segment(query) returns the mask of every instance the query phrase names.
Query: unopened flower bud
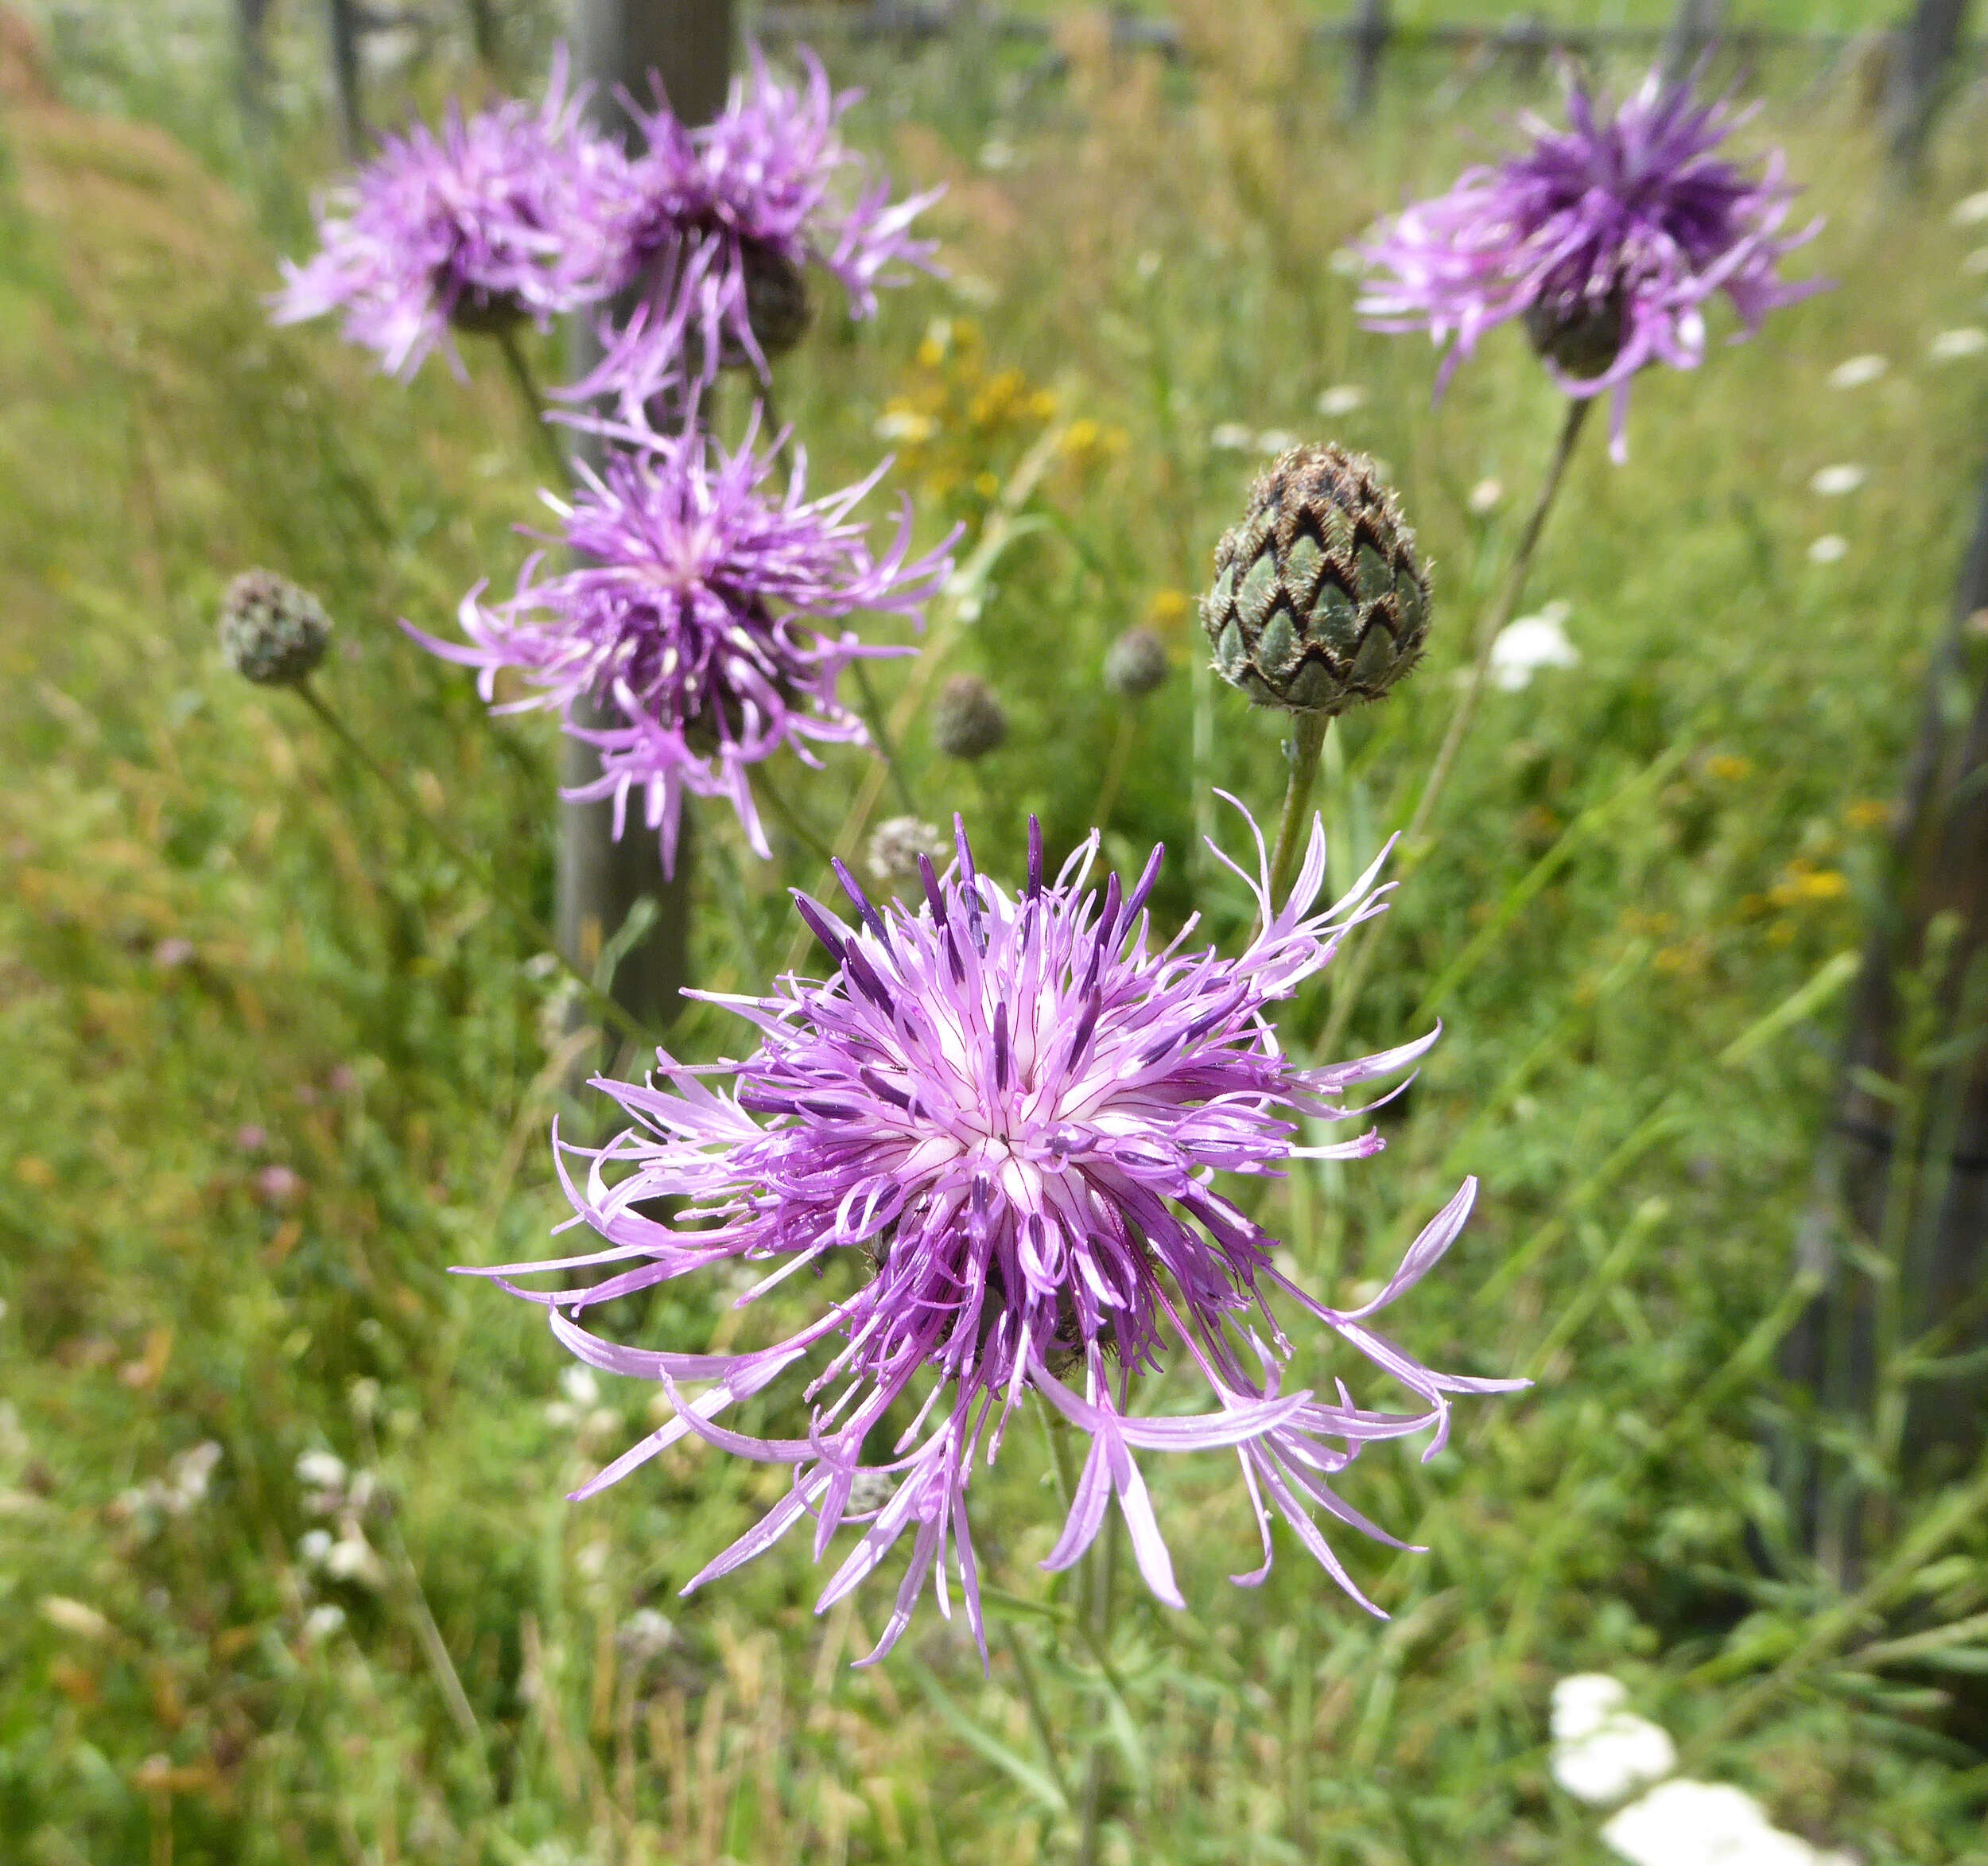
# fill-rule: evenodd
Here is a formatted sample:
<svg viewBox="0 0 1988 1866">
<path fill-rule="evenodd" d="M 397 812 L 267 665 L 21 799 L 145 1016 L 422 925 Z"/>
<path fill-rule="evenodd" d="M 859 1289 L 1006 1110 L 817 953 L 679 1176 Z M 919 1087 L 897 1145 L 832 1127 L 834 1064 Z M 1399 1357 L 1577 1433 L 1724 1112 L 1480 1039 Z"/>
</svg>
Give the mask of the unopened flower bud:
<svg viewBox="0 0 1988 1866">
<path fill-rule="evenodd" d="M 795 348 L 812 324 L 814 305 L 802 270 L 777 250 L 748 239 L 742 243 L 741 261 L 747 321 L 765 360 L 770 361 Z M 742 344 L 728 329 L 720 340 L 719 360 L 721 367 L 736 369 L 748 367 L 752 362 Z"/>
<path fill-rule="evenodd" d="M 1536 353 L 1571 378 L 1588 380 L 1603 375 L 1614 363 L 1621 350 L 1625 332 L 1624 306 L 1619 294 L 1598 301 L 1582 299 L 1567 305 L 1540 301 L 1532 305 L 1523 314 L 1523 325 Z"/>
<path fill-rule="evenodd" d="M 1006 739 L 1008 726 L 1006 714 L 989 686 L 975 675 L 961 674 L 950 678 L 932 708 L 931 735 L 934 745 L 945 756 L 964 760 L 975 760 L 997 749 Z"/>
<path fill-rule="evenodd" d="M 322 605 L 310 593 L 273 572 L 260 569 L 247 571 L 233 579 L 224 596 L 218 627 L 223 656 L 237 672 L 257 684 L 294 685 L 304 680 L 321 662 L 328 642 L 330 624 Z"/>
<path fill-rule="evenodd" d="M 883 883 L 901 883 L 915 881 L 918 876 L 918 858 L 922 854 L 934 863 L 935 869 L 942 869 L 950 851 L 937 827 L 911 814 L 890 818 L 878 826 L 868 844 L 867 864 L 874 877 Z"/>
<path fill-rule="evenodd" d="M 1429 583 L 1396 498 L 1369 457 L 1331 445 L 1307 445 L 1286 453 L 1255 484 L 1245 515 L 1216 547 L 1214 582 L 1201 607 L 1217 671 L 1258 704 L 1334 715 L 1383 695 L 1418 659 L 1427 637 Z"/>
<path fill-rule="evenodd" d="M 1140 698 L 1164 684 L 1170 668 L 1165 643 L 1152 629 L 1136 626 L 1121 633 L 1109 649 L 1103 667 L 1104 684 L 1112 691 L 1128 698 Z"/>
</svg>

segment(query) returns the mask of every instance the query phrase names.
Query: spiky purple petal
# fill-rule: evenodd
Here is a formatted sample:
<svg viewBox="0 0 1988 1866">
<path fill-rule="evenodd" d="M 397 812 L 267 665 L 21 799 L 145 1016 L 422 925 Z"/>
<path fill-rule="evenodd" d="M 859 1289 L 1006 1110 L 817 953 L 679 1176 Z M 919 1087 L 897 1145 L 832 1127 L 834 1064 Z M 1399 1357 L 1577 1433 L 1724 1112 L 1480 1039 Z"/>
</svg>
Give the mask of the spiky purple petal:
<svg viewBox="0 0 1988 1866">
<path fill-rule="evenodd" d="M 1582 80 L 1569 83 L 1566 130 L 1528 115 L 1530 147 L 1498 165 L 1470 168 L 1446 193 L 1414 204 L 1376 227 L 1360 249 L 1373 271 L 1357 308 L 1374 329 L 1427 329 L 1436 343 L 1450 346 L 1439 375 L 1438 392 L 1486 329 L 1529 313 L 1561 319 L 1620 311 L 1620 347 L 1605 368 L 1584 377 L 1547 361 L 1560 387 L 1580 398 L 1613 391 L 1612 448 L 1621 458 L 1629 380 L 1648 363 L 1695 367 L 1706 347 L 1705 303 L 1723 292 L 1750 334 L 1769 311 L 1827 288 L 1823 280 L 1790 283 L 1776 275 L 1776 262 L 1819 231 L 1819 219 L 1792 237 L 1778 235 L 1795 197 L 1777 150 L 1754 176 L 1714 153 L 1745 114 L 1695 101 L 1690 84 L 1665 84 L 1655 72 L 1610 115 Z"/>
<path fill-rule="evenodd" d="M 639 408 L 680 375 L 708 383 L 728 348 L 743 353 L 763 379 L 767 363 L 747 315 L 747 266 L 751 248 L 804 273 L 810 266 L 829 272 L 842 286 L 852 317 L 874 313 L 878 286 L 903 282 L 908 266 L 932 271 L 937 242 L 914 236 L 911 224 L 938 196 L 938 190 L 893 203 L 887 183 L 871 178 L 864 160 L 841 141 L 840 120 L 860 93 L 833 91 L 817 56 L 801 47 L 804 82 L 791 87 L 779 81 L 755 46 L 749 73 L 735 79 L 725 111 L 709 125 L 686 128 L 658 91 L 652 110 L 623 97 L 643 133 L 644 150 L 617 168 L 597 295 L 606 297 L 640 287 L 640 305 L 608 342 L 605 360 L 574 395 L 618 394 L 625 408 Z"/>
<path fill-rule="evenodd" d="M 679 437 L 639 426 L 597 424 L 615 445 L 599 472 L 581 462 L 572 500 L 541 495 L 563 522 L 559 539 L 580 562 L 549 574 L 542 552 L 527 560 L 512 598 L 491 605 L 474 589 L 458 612 L 467 645 L 409 632 L 437 655 L 480 670 L 479 690 L 494 705 L 498 671 L 514 668 L 536 692 L 496 709 L 557 708 L 567 732 L 600 750 L 600 777 L 567 793 L 577 801 L 612 798 L 618 837 L 635 792 L 672 869 L 683 795 L 724 796 L 735 807 L 755 850 L 769 854 L 751 788 L 749 768 L 786 745 L 812 764 L 814 742 L 863 741 L 862 724 L 836 697 L 839 677 L 853 660 L 913 653 L 829 628 L 863 610 L 922 620 L 922 607 L 950 570 L 949 542 L 914 557 L 908 500 L 881 553 L 872 551 L 868 525 L 850 516 L 890 463 L 855 485 L 810 501 L 805 494 L 805 452 L 795 445 L 784 493 L 773 491 L 778 445 L 759 449 L 756 414 L 739 449 L 729 452 L 691 419 Z"/>
<path fill-rule="evenodd" d="M 317 213 L 320 251 L 302 266 L 284 262 L 285 286 L 273 301 L 274 321 L 288 324 L 338 311 L 347 339 L 376 352 L 390 373 L 410 376 L 435 348 L 448 344 L 452 325 L 478 325 L 522 316 L 544 325 L 553 314 L 576 309 L 596 296 L 604 239 L 612 230 L 607 185 L 618 171 L 619 154 L 580 121 L 584 93 L 568 94 L 564 49 L 555 56 L 547 96 L 538 107 L 510 99 L 466 118 L 453 104 L 439 134 L 417 123 L 403 134 L 383 136 L 378 155 L 329 196 Z"/>
<path fill-rule="evenodd" d="M 1149 1588 L 1177 1606 L 1182 1599 L 1136 1453 L 1230 1449 L 1238 1456 L 1267 1556 L 1273 1506 L 1344 1588 L 1365 1601 L 1313 1521 L 1314 1513 L 1390 1541 L 1330 1487 L 1364 1444 L 1445 1426 L 1450 1396 L 1523 1385 L 1440 1375 L 1369 1329 L 1367 1319 L 1427 1274 L 1462 1227 L 1475 1187 L 1466 1181 L 1373 1303 L 1341 1312 L 1303 1296 L 1274 1268 L 1279 1246 L 1216 1188 L 1216 1175 L 1276 1176 L 1295 1158 L 1371 1153 L 1377 1136 L 1317 1149 L 1296 1144 L 1301 1118 L 1349 1120 L 1345 1086 L 1414 1060 L 1434 1038 L 1339 1067 L 1304 1068 L 1280 1051 L 1266 1015 L 1384 904 L 1375 866 L 1334 907 L 1314 912 L 1326 865 L 1316 824 L 1297 888 L 1273 912 L 1258 837 L 1260 928 L 1239 957 L 1190 946 L 1195 922 L 1162 943 L 1143 908 L 1159 852 L 1132 892 L 1086 888 L 1095 834 L 1046 881 L 1032 825 L 1027 886 L 1012 896 L 976 871 L 961 830 L 958 861 L 913 904 L 870 903 L 845 874 L 855 923 L 797 896 L 835 963 L 825 982 L 786 978 L 764 999 L 721 999 L 751 1021 L 761 1040 L 724 1093 L 663 1053 L 658 1083 L 600 1082 L 634 1123 L 601 1149 L 564 1146 L 560 1172 L 576 1215 L 606 1242 L 596 1253 L 482 1272 L 505 1282 L 531 1272 L 621 1268 L 604 1282 L 540 1293 L 560 1340 L 595 1367 L 660 1382 L 675 1416 L 585 1487 L 588 1495 L 688 1436 L 794 1471 L 790 1496 L 692 1580 L 693 1588 L 752 1557 L 812 1514 L 817 1559 L 845 1516 L 858 1478 L 895 1487 L 825 1588 L 822 1607 L 860 1585 L 911 1530 L 914 1550 L 874 1658 L 895 1642 L 927 1577 L 936 1576 L 943 1611 L 949 1540 L 954 1538 L 969 1623 L 982 1636 L 965 1499 L 975 1456 L 994 1456 L 1012 1407 L 1030 1390 L 1091 1442 L 1066 1523 L 1046 1566 L 1067 1567 L 1096 1537 L 1115 1499 Z M 737 1356 L 679 1355 L 619 1346 L 580 1326 L 581 1312 L 615 1296 L 734 1261 L 767 1269 L 751 1302 L 786 1271 L 841 1254 L 868 1266 L 864 1284 L 786 1342 Z M 1264 1299 L 1287 1293 L 1416 1396 L 1411 1412 L 1372 1412 L 1279 1385 L 1291 1351 Z M 814 1365 L 805 1435 L 763 1439 L 720 1424 L 722 1414 L 806 1359 Z M 1213 1407 L 1187 1417 L 1131 1413 L 1133 1374 L 1163 1366 L 1170 1335 L 1209 1384 Z M 866 1455 L 865 1439 L 900 1400 L 918 1415 L 891 1448 Z M 584 1188 L 567 1174 L 567 1159 L 587 1162 Z"/>
</svg>

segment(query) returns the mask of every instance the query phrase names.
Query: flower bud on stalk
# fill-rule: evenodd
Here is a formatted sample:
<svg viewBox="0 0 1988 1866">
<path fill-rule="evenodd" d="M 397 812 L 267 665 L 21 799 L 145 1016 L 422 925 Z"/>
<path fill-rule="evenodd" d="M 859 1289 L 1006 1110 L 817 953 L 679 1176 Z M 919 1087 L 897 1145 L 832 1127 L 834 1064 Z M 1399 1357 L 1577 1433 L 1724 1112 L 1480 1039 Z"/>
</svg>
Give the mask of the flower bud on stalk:
<svg viewBox="0 0 1988 1866">
<path fill-rule="evenodd" d="M 1255 483 L 1244 519 L 1223 536 L 1215 551 L 1215 580 L 1201 608 L 1217 671 L 1257 704 L 1330 717 L 1384 695 L 1418 660 L 1427 638 L 1430 585 L 1395 495 L 1376 473 L 1373 460 L 1332 445 L 1309 445 L 1287 451 Z"/>
<path fill-rule="evenodd" d="M 1109 649 L 1103 667 L 1104 684 L 1112 691 L 1128 700 L 1141 698 L 1164 685 L 1170 668 L 1165 643 L 1152 629 L 1136 626 L 1120 634 Z"/>
<path fill-rule="evenodd" d="M 256 568 L 239 574 L 229 585 L 223 600 L 218 632 L 223 654 L 232 668 L 249 681 L 261 685 L 297 685 L 305 679 L 321 662 L 328 643 L 331 623 L 316 597 L 274 572 Z"/>
<path fill-rule="evenodd" d="M 965 761 L 974 761 L 996 750 L 1004 742 L 1008 728 L 1005 713 L 992 689 L 976 675 L 960 674 L 949 679 L 933 706 L 930 734 L 935 748 L 946 756 Z"/>
<path fill-rule="evenodd" d="M 815 314 L 813 298 L 802 269 L 775 247 L 746 240 L 741 243 L 741 268 L 746 321 L 764 359 L 770 361 L 794 349 L 810 328 Z M 721 368 L 735 370 L 758 367 L 737 336 L 727 330 L 720 336 L 719 364 Z"/>
</svg>

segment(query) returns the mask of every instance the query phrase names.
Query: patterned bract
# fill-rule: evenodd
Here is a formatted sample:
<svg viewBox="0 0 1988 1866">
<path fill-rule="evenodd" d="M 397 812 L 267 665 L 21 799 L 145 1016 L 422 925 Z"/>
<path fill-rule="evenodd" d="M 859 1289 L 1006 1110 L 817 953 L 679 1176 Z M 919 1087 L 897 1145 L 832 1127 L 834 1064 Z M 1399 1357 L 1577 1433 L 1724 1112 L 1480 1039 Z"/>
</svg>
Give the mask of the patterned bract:
<svg viewBox="0 0 1988 1866">
<path fill-rule="evenodd" d="M 1244 519 L 1223 536 L 1215 554 L 1215 581 L 1202 602 L 1202 617 L 1218 672 L 1258 704 L 1334 715 L 1385 694 L 1418 659 L 1427 636 L 1429 582 L 1396 499 L 1368 458 L 1329 445 L 1287 451 L 1256 484 Z"/>
</svg>

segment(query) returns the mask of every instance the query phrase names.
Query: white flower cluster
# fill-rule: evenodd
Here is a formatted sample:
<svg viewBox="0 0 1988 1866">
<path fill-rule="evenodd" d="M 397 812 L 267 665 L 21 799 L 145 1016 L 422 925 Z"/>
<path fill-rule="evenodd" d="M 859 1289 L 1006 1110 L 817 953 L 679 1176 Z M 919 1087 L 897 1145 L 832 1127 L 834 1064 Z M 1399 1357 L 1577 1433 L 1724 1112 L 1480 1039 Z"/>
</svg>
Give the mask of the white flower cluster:
<svg viewBox="0 0 1988 1866">
<path fill-rule="evenodd" d="M 1803 1838 L 1775 1827 L 1757 1799 L 1737 1787 L 1672 1776 L 1677 1751 L 1664 1728 L 1628 1710 L 1627 1687 L 1606 1674 L 1584 1674 L 1563 1677 L 1552 1694 L 1551 1768 L 1554 1779 L 1568 1794 L 1591 1806 L 1606 1806 L 1643 1791 L 1613 1814 L 1601 1830 L 1604 1843 L 1629 1866 L 1850 1866 L 1849 1855 L 1819 1851 Z"/>
<path fill-rule="evenodd" d="M 305 1506 L 313 1514 L 336 1518 L 336 1530 L 314 1527 L 299 1539 L 298 1553 L 306 1569 L 330 1579 L 376 1590 L 383 1586 L 387 1577 L 384 1563 L 366 1538 L 363 1518 L 382 1499 L 376 1474 L 370 1471 L 349 1471 L 343 1460 L 326 1449 L 302 1453 L 294 1469 L 306 1490 Z"/>
<path fill-rule="evenodd" d="M 122 1492 L 111 1506 L 113 1516 L 135 1525 L 142 1536 L 148 1538 L 156 1534 L 165 1520 L 184 1518 L 206 1499 L 213 1474 L 224 1455 L 219 1444 L 208 1440 L 177 1455 L 169 1463 L 165 1475 Z"/>
</svg>

